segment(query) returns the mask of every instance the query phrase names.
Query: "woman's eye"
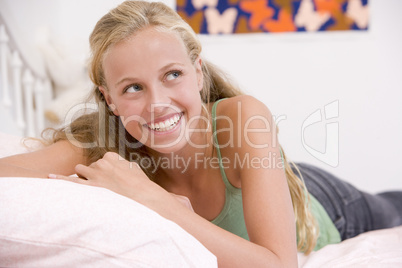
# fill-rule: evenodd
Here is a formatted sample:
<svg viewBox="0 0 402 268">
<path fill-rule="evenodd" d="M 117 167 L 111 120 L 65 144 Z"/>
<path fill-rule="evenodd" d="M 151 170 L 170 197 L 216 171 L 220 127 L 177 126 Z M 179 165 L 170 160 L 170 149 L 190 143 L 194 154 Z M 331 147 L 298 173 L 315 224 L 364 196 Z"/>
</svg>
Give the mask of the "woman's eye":
<svg viewBox="0 0 402 268">
<path fill-rule="evenodd" d="M 181 75 L 181 72 L 179 71 L 175 71 L 168 73 L 166 77 L 167 82 L 168 81 L 173 80 L 177 78 Z"/>
<path fill-rule="evenodd" d="M 125 93 L 132 93 L 140 91 L 142 89 L 140 85 L 135 84 L 133 85 L 128 86 L 125 90 Z"/>
</svg>

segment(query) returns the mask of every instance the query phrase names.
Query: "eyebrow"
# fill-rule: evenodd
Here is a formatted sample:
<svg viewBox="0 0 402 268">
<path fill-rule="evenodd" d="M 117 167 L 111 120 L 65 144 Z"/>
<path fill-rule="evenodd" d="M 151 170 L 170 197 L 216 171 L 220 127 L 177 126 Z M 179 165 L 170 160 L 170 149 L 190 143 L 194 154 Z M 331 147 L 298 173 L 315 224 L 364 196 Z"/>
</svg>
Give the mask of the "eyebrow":
<svg viewBox="0 0 402 268">
<path fill-rule="evenodd" d="M 161 68 L 160 68 L 159 72 L 163 72 L 164 70 L 169 69 L 173 66 L 175 65 L 184 66 L 184 64 L 173 62 L 175 63 L 170 63 L 166 65 Z M 124 78 L 118 81 L 115 85 L 115 87 L 116 87 L 121 84 L 127 81 L 132 81 L 136 79 L 137 78 L 127 77 L 125 78 Z"/>
</svg>

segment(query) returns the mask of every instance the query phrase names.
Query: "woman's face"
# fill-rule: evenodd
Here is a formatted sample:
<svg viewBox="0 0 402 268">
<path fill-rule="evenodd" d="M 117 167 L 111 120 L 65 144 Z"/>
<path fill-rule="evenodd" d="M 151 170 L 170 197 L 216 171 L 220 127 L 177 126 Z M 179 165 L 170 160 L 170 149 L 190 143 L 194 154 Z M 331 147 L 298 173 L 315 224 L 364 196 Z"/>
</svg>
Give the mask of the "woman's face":
<svg viewBox="0 0 402 268">
<path fill-rule="evenodd" d="M 175 35 L 171 33 L 158 31 L 152 28 L 147 28 L 128 39 L 113 46 L 107 53 L 103 63 L 107 89 L 100 87 L 101 92 L 103 93 L 108 104 L 115 114 L 120 117 L 127 131 L 136 139 L 147 146 L 162 153 L 166 153 L 179 150 L 186 145 L 189 137 L 190 129 L 194 130 L 199 125 L 201 112 L 201 100 L 199 92 L 202 88 L 203 82 L 201 67 L 201 60 L 197 59 L 195 63 L 191 62 L 183 42 Z"/>
</svg>

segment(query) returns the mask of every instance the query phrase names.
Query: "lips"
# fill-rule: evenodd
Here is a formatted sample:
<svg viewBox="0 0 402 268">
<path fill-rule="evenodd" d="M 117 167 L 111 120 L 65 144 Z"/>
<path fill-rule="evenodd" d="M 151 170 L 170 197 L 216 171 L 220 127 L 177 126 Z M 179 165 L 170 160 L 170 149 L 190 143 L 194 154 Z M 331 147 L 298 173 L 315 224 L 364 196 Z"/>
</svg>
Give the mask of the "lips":
<svg viewBox="0 0 402 268">
<path fill-rule="evenodd" d="M 180 114 L 175 114 L 169 118 L 168 118 L 156 123 L 153 122 L 145 124 L 144 126 L 148 127 L 150 130 L 158 132 L 164 132 L 168 131 L 172 129 L 178 124 L 180 120 L 183 115 L 183 113 L 178 113 Z"/>
</svg>

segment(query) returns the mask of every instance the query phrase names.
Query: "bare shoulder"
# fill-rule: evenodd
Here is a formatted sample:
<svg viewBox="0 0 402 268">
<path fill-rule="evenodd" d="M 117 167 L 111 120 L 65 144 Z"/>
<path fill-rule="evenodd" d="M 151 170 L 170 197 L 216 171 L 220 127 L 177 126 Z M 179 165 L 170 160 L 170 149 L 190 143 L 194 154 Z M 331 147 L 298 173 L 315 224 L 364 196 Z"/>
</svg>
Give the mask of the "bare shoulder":
<svg viewBox="0 0 402 268">
<path fill-rule="evenodd" d="M 243 118 L 252 116 L 257 115 L 268 117 L 272 116 L 270 111 L 266 105 L 255 97 L 248 95 L 241 95 L 226 99 L 220 102 L 217 108 L 217 116 L 227 116 L 234 119 L 240 116 Z"/>
<path fill-rule="evenodd" d="M 242 164 L 238 165 L 235 163 L 243 163 L 249 156 L 253 156 L 257 154 L 261 154 L 261 148 L 266 148 L 273 139 L 272 134 L 276 134 L 275 126 L 272 119 L 272 115 L 266 105 L 254 97 L 246 95 L 242 95 L 226 99 L 220 102 L 216 108 L 216 135 L 222 157 L 229 160 L 228 162 L 233 163 L 232 167 L 224 170 L 230 182 L 236 187 L 241 188 L 241 176 Z"/>
</svg>

